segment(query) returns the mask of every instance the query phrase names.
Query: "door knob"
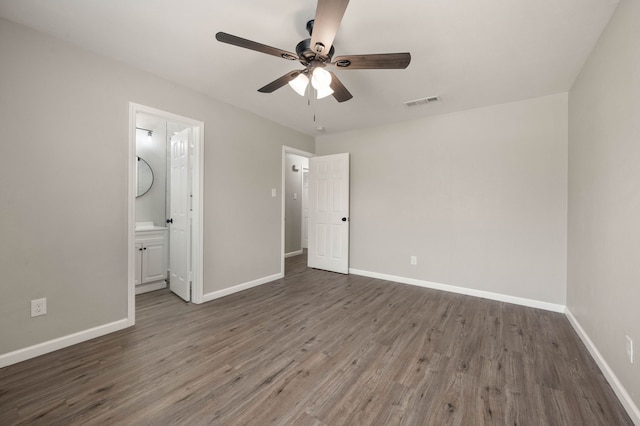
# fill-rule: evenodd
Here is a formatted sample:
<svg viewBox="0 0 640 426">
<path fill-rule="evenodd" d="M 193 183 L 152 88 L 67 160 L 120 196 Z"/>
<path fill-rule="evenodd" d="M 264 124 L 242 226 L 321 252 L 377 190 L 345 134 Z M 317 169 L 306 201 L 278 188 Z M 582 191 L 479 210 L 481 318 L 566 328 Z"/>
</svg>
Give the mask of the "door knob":
<svg viewBox="0 0 640 426">
<path fill-rule="evenodd" d="M 173 219 L 171 217 L 170 219 L 166 219 L 166 223 L 168 224 L 172 224 L 173 223 Z"/>
<path fill-rule="evenodd" d="M 344 216 L 341 220 L 344 222 L 346 222 L 348 219 L 345 217 Z"/>
</svg>

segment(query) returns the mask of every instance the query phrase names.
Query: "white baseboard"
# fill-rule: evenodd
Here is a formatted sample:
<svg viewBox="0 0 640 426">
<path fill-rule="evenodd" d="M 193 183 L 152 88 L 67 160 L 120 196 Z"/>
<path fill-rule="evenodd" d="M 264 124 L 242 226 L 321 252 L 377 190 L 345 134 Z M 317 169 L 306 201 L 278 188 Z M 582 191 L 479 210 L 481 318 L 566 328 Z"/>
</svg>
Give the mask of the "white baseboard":
<svg viewBox="0 0 640 426">
<path fill-rule="evenodd" d="M 285 253 L 284 257 L 287 258 L 297 256 L 303 254 L 303 249 L 288 253 Z"/>
<path fill-rule="evenodd" d="M 563 305 L 540 301 L 479 290 L 437 283 L 415 279 L 373 272 L 350 268 L 348 273 L 374 278 L 422 287 L 482 298 L 504 302 L 540 309 L 561 313 L 565 313 L 565 306 Z"/>
<path fill-rule="evenodd" d="M 165 280 L 160 280 L 162 281 L 157 281 L 149 283 L 141 284 L 135 286 L 135 293 L 136 295 L 157 290 L 162 289 L 167 287 L 167 284 Z"/>
<path fill-rule="evenodd" d="M 20 362 L 48 353 L 79 343 L 117 331 L 129 327 L 127 318 L 120 320 L 58 338 L 4 354 L 0 355 L 0 368 Z"/>
<path fill-rule="evenodd" d="M 640 425 L 640 409 L 635 404 L 630 396 L 610 367 L 604 358 L 600 353 L 583 328 L 567 307 L 565 311 L 566 316 L 576 332 L 583 342 L 598 365 L 603 374 L 611 386 L 620 401 L 631 418 L 635 425 Z"/>
<path fill-rule="evenodd" d="M 244 283 L 231 287 L 209 293 L 203 295 L 203 303 L 245 290 L 280 279 L 284 277 L 284 273 L 280 273 L 265 277 L 259 279 Z"/>
</svg>

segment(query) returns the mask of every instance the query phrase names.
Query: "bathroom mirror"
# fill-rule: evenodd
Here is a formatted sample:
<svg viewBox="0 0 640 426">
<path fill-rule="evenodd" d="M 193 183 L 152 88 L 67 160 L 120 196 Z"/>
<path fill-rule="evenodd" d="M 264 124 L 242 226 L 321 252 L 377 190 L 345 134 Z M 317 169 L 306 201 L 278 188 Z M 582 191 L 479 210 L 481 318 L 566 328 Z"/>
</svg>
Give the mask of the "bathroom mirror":
<svg viewBox="0 0 640 426">
<path fill-rule="evenodd" d="M 152 169 L 146 161 L 140 157 L 137 157 L 137 189 L 136 198 L 141 196 L 147 193 L 150 189 L 153 183 L 154 177 Z"/>
</svg>

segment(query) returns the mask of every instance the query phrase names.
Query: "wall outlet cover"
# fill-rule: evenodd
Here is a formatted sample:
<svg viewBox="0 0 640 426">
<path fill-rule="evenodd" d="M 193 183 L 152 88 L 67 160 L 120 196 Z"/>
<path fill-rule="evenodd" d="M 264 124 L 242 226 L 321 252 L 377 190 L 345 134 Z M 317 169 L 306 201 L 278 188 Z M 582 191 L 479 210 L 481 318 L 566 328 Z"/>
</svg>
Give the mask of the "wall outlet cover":
<svg viewBox="0 0 640 426">
<path fill-rule="evenodd" d="M 40 298 L 42 299 L 37 299 L 31 300 L 31 317 L 34 317 L 44 315 L 47 313 L 47 306 L 46 302 L 47 302 L 46 298 Z"/>
</svg>

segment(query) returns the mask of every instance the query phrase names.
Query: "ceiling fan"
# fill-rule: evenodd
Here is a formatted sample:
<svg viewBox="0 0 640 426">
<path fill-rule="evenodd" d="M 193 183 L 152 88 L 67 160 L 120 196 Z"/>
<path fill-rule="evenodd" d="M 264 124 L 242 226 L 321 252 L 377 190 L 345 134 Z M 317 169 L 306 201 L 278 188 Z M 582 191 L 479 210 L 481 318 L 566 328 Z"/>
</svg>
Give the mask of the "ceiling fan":
<svg viewBox="0 0 640 426">
<path fill-rule="evenodd" d="M 299 95 L 304 96 L 310 79 L 312 85 L 316 90 L 318 99 L 331 95 L 339 102 L 347 101 L 353 97 L 333 72 L 325 69 L 329 67 L 346 70 L 353 69 L 403 69 L 407 67 L 412 59 L 410 53 L 367 54 L 341 56 L 333 58 L 334 51 L 333 42 L 349 1 L 350 0 L 318 0 L 315 19 L 308 22 L 306 27 L 311 37 L 300 42 L 296 47 L 296 53 L 286 51 L 222 32 L 216 33 L 216 39 L 221 42 L 241 47 L 294 61 L 298 59 L 305 69 L 292 71 L 257 90 L 263 93 L 271 93 L 288 83 Z"/>
</svg>

